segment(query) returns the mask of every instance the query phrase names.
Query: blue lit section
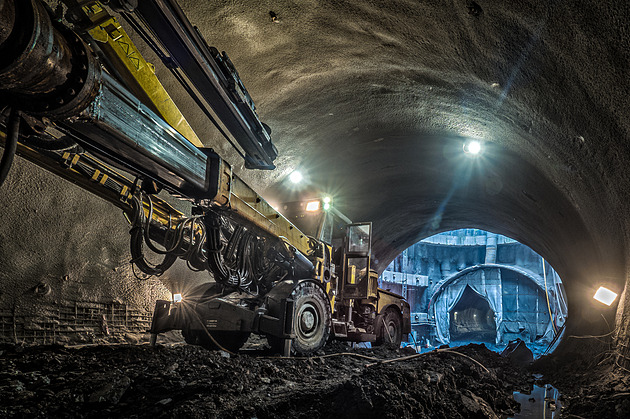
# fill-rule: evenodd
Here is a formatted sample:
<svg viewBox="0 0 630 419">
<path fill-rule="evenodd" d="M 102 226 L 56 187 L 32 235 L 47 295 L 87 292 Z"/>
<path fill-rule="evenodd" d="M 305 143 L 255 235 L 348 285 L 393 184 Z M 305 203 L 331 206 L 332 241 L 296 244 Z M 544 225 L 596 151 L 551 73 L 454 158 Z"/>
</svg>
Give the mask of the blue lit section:
<svg viewBox="0 0 630 419">
<path fill-rule="evenodd" d="M 431 350 L 443 344 L 457 346 L 472 343 L 483 343 L 491 349 L 500 352 L 512 341 L 520 338 L 536 357 L 554 349 L 563 333 L 567 312 L 566 300 L 561 279 L 548 262 L 528 247 L 508 237 L 478 229 L 470 228 L 435 234 L 413 245 L 404 251 L 388 266 L 379 279 L 379 286 L 405 296 L 411 307 L 412 332 L 408 345 L 422 347 L 418 350 Z"/>
</svg>

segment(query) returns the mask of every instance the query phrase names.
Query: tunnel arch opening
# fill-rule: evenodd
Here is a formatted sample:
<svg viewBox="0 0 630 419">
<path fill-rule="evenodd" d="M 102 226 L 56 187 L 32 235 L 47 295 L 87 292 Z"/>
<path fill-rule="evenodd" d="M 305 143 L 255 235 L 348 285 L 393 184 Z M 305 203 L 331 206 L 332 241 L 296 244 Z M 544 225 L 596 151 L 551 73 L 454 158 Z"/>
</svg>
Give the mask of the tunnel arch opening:
<svg viewBox="0 0 630 419">
<path fill-rule="evenodd" d="M 496 340 L 496 329 L 495 312 L 490 306 L 487 300 L 477 293 L 467 284 L 459 300 L 456 304 L 449 312 L 449 332 L 451 340 L 455 342 L 477 340 L 494 344 Z"/>
<path fill-rule="evenodd" d="M 520 339 L 531 349 L 535 358 L 554 351 L 562 339 L 567 316 L 566 294 L 560 277 L 547 261 L 527 246 L 508 237 L 483 230 L 470 228 L 443 232 L 419 241 L 399 254 L 380 276 L 380 286 L 398 292 L 407 298 L 411 306 L 412 333 L 408 345 L 419 346 L 419 350 L 430 350 L 444 344 L 458 346 L 469 343 L 483 343 L 491 349 L 500 352 L 512 341 Z"/>
</svg>

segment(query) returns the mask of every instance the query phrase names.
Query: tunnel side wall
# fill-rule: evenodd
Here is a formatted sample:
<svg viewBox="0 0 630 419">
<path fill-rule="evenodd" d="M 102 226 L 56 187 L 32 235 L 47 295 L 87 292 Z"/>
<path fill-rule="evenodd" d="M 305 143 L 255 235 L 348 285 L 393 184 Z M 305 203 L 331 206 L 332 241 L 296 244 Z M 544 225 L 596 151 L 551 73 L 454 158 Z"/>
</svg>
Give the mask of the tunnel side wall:
<svg viewBox="0 0 630 419">
<path fill-rule="evenodd" d="M 0 334 L 0 340 L 19 343 L 83 342 L 104 339 L 137 339 L 143 336 L 148 328 L 155 300 L 161 298 L 170 298 L 170 289 L 181 288 L 181 284 L 206 281 L 210 276 L 201 274 L 193 275 L 180 260 L 164 277 L 142 280 L 135 278 L 130 262 L 128 225 L 121 212 L 108 203 L 18 157 L 6 182 L 0 190 L 3 209 L 0 213 Z"/>
</svg>

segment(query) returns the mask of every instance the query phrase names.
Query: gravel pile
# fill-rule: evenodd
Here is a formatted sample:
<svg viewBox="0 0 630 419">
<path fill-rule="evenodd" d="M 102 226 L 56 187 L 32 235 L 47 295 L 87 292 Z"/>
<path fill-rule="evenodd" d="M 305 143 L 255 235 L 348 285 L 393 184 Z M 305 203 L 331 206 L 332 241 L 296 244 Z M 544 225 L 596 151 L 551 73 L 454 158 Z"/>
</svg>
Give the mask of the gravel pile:
<svg viewBox="0 0 630 419">
<path fill-rule="evenodd" d="M 340 343 L 333 343 L 312 358 L 282 358 L 266 353 L 264 349 L 251 349 L 235 356 L 219 351 L 208 351 L 200 347 L 184 345 L 150 347 L 146 345 L 95 346 L 76 348 L 57 346 L 22 347 L 4 346 L 0 348 L 0 417 L 211 417 L 266 418 L 275 417 L 316 418 L 320 417 L 363 418 L 367 417 L 416 418 L 496 418 L 519 411 L 511 391 L 526 389 L 533 380 L 529 373 L 510 365 L 508 361 L 481 345 L 470 345 L 440 352 L 415 355 L 412 350 L 391 348 L 355 349 Z M 381 361 L 402 358 L 394 363 Z"/>
</svg>

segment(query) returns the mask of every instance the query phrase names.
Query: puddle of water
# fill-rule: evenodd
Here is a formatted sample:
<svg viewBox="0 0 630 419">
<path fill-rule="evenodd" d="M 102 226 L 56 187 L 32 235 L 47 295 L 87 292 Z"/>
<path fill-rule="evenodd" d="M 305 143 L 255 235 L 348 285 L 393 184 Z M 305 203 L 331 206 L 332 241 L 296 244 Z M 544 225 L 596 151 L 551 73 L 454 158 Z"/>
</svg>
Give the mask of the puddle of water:
<svg viewBox="0 0 630 419">
<path fill-rule="evenodd" d="M 534 385 L 530 395 L 519 392 L 513 392 L 514 400 L 521 404 L 521 412 L 508 419 L 555 419 L 560 417 L 561 403 L 558 399 L 560 395 L 559 391 L 551 385 L 538 386 Z"/>
</svg>

